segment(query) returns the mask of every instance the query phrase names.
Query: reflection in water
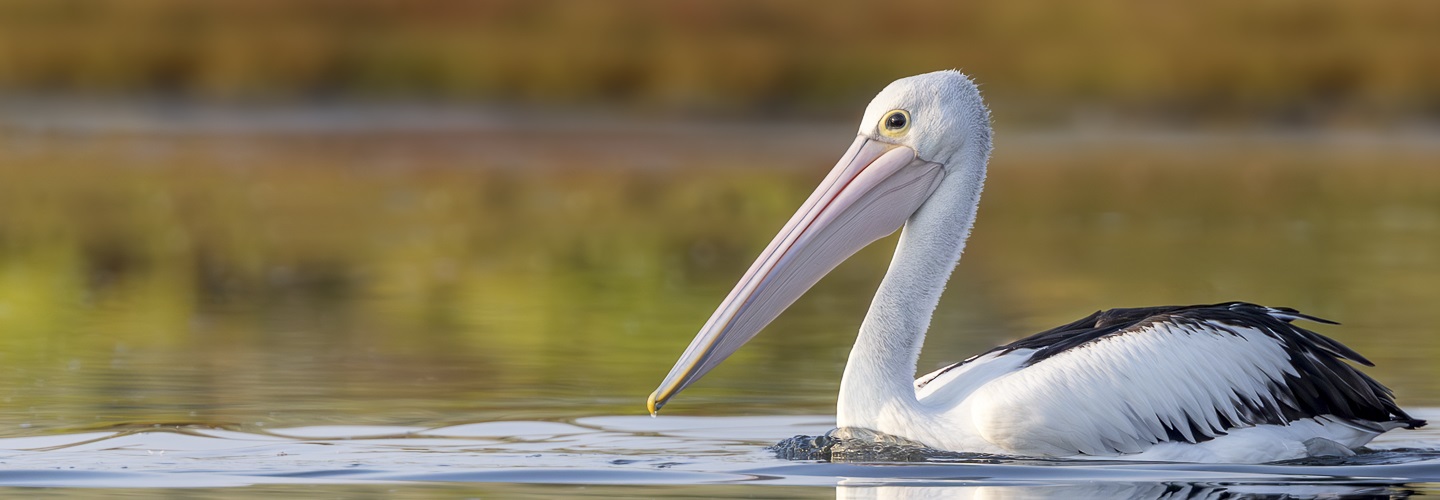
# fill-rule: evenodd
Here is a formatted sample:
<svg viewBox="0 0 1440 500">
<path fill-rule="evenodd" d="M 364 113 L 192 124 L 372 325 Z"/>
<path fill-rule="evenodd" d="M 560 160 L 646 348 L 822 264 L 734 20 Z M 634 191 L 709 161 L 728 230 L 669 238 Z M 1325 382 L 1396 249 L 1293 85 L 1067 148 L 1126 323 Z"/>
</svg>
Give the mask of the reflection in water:
<svg viewBox="0 0 1440 500">
<path fill-rule="evenodd" d="M 767 448 L 778 458 L 786 460 L 800 460 L 842 463 L 938 462 L 994 463 L 1014 457 L 986 454 L 938 450 L 912 440 L 863 428 L 846 427 L 833 429 L 825 434 L 816 436 L 800 435 L 787 438 Z"/>
<path fill-rule="evenodd" d="M 0 143 L 0 384 L 8 411 L 0 415 L 0 436 L 160 423 L 252 428 L 321 424 L 438 425 L 476 421 L 639 413 L 661 365 L 688 341 L 741 271 L 813 186 L 846 135 L 772 130 L 717 140 L 699 129 L 600 131 L 581 128 L 556 133 L 489 131 L 453 135 L 139 136 L 11 134 Z M 1346 324 L 1322 330 L 1375 360 L 1371 374 L 1391 385 L 1407 408 L 1440 403 L 1440 337 L 1432 335 L 1440 310 L 1440 173 L 1427 146 L 1234 141 L 1074 143 L 1003 133 L 974 239 L 943 300 L 920 364 L 924 371 L 1106 306 L 1246 300 L 1301 309 Z M 868 248 L 826 279 L 686 400 L 666 411 L 830 415 L 845 354 L 891 253 L 892 240 Z"/>
<path fill-rule="evenodd" d="M 830 416 L 755 417 L 602 416 L 563 421 L 491 421 L 439 427 L 329 425 L 241 431 L 190 426 L 147 426 L 130 429 L 0 438 L 0 487 L 223 487 L 307 483 L 332 494 L 334 486 L 392 483 L 622 485 L 633 489 L 593 495 L 626 497 L 655 496 L 638 492 L 641 486 L 690 486 L 694 497 L 740 496 L 778 497 L 786 486 L 810 486 L 801 496 L 894 496 L 961 495 L 1108 498 L 1202 498 L 1292 492 L 1301 497 L 1433 490 L 1440 481 L 1440 464 L 1433 451 L 1393 450 L 1381 459 L 1331 466 L 1154 463 L 1016 459 L 919 463 L 820 463 L 813 461 L 781 462 L 759 451 L 760 444 L 787 435 L 819 432 L 835 422 Z M 1423 429 L 1415 433 L 1433 445 L 1440 430 Z M 737 487 L 762 485 L 778 489 L 754 493 Z M 1437 410 L 1422 409 L 1427 418 Z"/>
<path fill-rule="evenodd" d="M 852 486 L 844 484 L 836 488 L 836 498 L 848 500 L 1009 499 L 1121 499 L 1146 500 L 1213 500 L 1291 498 L 1405 498 L 1413 494 L 1410 490 L 1399 487 L 1336 484 L 1238 485 L 1212 485 L 1189 483 L 1099 483 L 1055 485 L 954 486 Z"/>
</svg>

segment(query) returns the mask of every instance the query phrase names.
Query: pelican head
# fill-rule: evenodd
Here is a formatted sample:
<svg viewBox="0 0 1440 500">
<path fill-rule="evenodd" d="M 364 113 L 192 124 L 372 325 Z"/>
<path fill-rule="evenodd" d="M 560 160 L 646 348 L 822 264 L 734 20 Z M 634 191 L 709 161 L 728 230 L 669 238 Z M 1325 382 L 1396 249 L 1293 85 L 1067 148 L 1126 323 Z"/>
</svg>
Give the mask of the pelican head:
<svg viewBox="0 0 1440 500">
<path fill-rule="evenodd" d="M 866 108 L 859 129 L 859 139 L 869 139 L 910 148 L 918 157 L 938 164 L 947 171 L 974 167 L 973 162 L 956 161 L 964 147 L 969 146 L 988 155 L 990 148 L 989 112 L 982 100 L 977 86 L 961 72 L 951 70 L 923 74 L 897 80 L 882 89 Z M 906 126 L 896 126 L 903 121 Z"/>
<path fill-rule="evenodd" d="M 648 401 L 649 410 L 654 414 L 672 397 L 704 375 L 746 343 L 830 270 L 865 246 L 921 219 L 951 225 L 958 236 L 952 255 L 938 256 L 953 269 L 974 213 L 990 148 L 989 117 L 975 84 L 959 71 L 938 71 L 897 80 L 881 91 L 867 107 L 855 140 L 830 173 L 771 242 L 705 324 Z M 938 302 L 939 289 L 932 294 Z"/>
</svg>

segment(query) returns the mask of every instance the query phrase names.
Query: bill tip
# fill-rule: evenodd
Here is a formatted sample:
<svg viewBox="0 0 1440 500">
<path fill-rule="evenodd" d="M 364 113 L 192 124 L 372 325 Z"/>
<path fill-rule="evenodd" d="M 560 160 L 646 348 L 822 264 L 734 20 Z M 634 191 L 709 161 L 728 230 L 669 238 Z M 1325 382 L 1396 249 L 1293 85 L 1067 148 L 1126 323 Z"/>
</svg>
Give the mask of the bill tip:
<svg viewBox="0 0 1440 500">
<path fill-rule="evenodd" d="M 647 401 L 647 408 L 652 418 L 658 416 L 659 406 L 657 403 L 657 392 L 651 393 Z"/>
</svg>

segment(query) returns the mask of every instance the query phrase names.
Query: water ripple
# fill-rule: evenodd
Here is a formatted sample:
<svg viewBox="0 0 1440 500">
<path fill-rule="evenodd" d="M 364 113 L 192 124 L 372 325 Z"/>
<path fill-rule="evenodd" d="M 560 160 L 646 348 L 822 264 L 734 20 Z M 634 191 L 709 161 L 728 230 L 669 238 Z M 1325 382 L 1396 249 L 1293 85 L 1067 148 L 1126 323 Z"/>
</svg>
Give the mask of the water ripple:
<svg viewBox="0 0 1440 500">
<path fill-rule="evenodd" d="M 381 426 L 326 426 L 250 431 L 183 426 L 0 439 L 0 486 L 222 488 L 252 485 L 354 485 L 399 483 L 602 485 L 715 487 L 753 485 L 838 487 L 837 496 L 923 498 L 964 493 L 1072 497 L 1200 498 L 1284 494 L 1305 496 L 1404 495 L 1419 491 L 1436 491 L 1440 470 L 1440 432 L 1424 431 L 1383 438 L 1370 451 L 1354 457 L 1258 465 L 1051 461 L 937 452 L 897 440 L 848 447 L 848 463 L 780 459 L 764 447 L 781 436 L 803 436 L 786 442 L 830 449 L 857 440 L 855 434 L 824 435 L 834 420 L 821 416 L 775 417 L 612 417 L 587 417 L 566 422 L 528 421 L 481 422 L 436 428 Z"/>
</svg>

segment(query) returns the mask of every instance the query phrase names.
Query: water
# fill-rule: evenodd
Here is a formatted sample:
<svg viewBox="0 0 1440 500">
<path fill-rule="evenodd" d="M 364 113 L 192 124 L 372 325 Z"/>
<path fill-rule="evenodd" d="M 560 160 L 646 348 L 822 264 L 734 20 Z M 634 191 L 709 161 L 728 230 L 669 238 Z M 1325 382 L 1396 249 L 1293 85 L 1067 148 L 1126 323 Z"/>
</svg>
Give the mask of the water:
<svg viewBox="0 0 1440 500">
<path fill-rule="evenodd" d="M 1217 465 L 1035 460 L 947 455 L 903 462 L 834 463 L 780 460 L 764 447 L 793 434 L 821 434 L 834 425 L 828 416 L 758 417 L 675 417 L 603 416 L 560 421 L 497 421 L 432 428 L 401 426 L 318 426 L 244 431 L 198 426 L 170 426 L 0 439 L 0 486 L 138 488 L 306 487 L 311 492 L 388 491 L 397 484 L 436 483 L 495 491 L 555 491 L 514 485 L 611 486 L 590 494 L 650 495 L 655 494 L 826 496 L 833 486 L 837 497 L 987 495 L 1070 498 L 1078 497 L 1187 498 L 1222 494 L 1286 493 L 1304 495 L 1404 494 L 1408 492 L 1440 493 L 1440 450 L 1419 451 L 1407 446 L 1440 442 L 1440 432 L 1428 430 L 1383 435 L 1367 452 L 1354 457 L 1275 465 Z M 1420 409 L 1420 415 L 1440 417 L 1440 409 Z M 797 492 L 777 487 L 810 486 Z"/>
<path fill-rule="evenodd" d="M 440 496 L 1082 496 L 1221 497 L 1231 493 L 1313 496 L 1435 493 L 1432 454 L 1440 440 L 1430 429 L 1384 435 L 1373 453 L 1343 463 L 1213 466 L 976 460 L 877 465 L 783 461 L 763 449 L 784 438 L 828 432 L 843 359 L 894 243 L 885 239 L 844 264 L 741 352 L 669 404 L 658 420 L 644 416 L 644 400 L 734 281 L 849 142 L 849 126 L 747 125 L 504 127 L 482 120 L 451 129 L 218 127 L 93 129 L 56 123 L 4 129 L 0 143 L 0 451 L 0 486 L 186 489 L 183 495 Z M 1001 131 L 976 233 L 937 313 L 920 365 L 924 371 L 1106 307 L 1243 300 L 1294 307 L 1344 324 L 1315 326 L 1377 362 L 1368 372 L 1394 389 L 1402 405 L 1435 420 L 1440 402 L 1440 307 L 1440 144 L 1427 134 L 1048 135 Z"/>
</svg>

